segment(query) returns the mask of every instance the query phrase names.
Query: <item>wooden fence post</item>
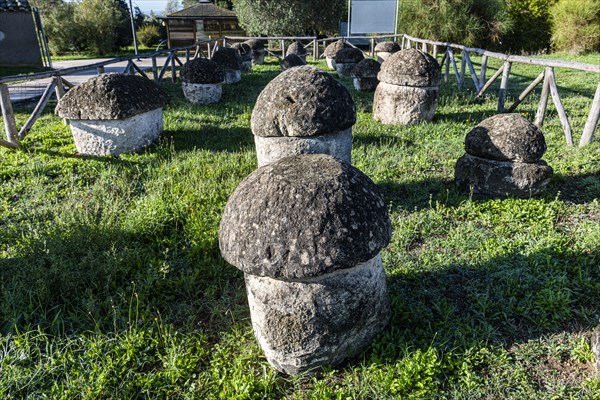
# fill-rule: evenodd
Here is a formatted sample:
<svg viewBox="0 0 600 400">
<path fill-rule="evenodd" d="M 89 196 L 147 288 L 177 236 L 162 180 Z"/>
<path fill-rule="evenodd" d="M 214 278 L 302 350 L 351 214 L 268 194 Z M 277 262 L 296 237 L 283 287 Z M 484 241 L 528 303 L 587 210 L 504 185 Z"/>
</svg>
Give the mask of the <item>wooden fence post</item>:
<svg viewBox="0 0 600 400">
<path fill-rule="evenodd" d="M 581 147 L 590 143 L 591 141 L 598 123 L 600 115 L 600 84 L 598 84 L 593 101 L 589 116 L 586 122 L 582 137 L 581 138 L 579 146 Z"/>
<path fill-rule="evenodd" d="M 0 104 L 4 121 L 7 143 L 2 143 L 6 146 L 16 148 L 20 148 L 20 144 L 17 137 L 18 133 L 17 129 L 16 124 L 15 116 L 13 111 L 7 84 L 0 84 Z"/>
<path fill-rule="evenodd" d="M 501 113 L 505 111 L 505 104 L 509 78 L 512 62 L 505 62 L 504 65 L 503 70 L 498 99 L 498 112 Z"/>
<path fill-rule="evenodd" d="M 315 37 L 313 40 L 313 58 L 316 62 L 319 58 L 319 47 L 317 38 Z"/>
<path fill-rule="evenodd" d="M 534 124 L 540 128 L 542 127 L 544 122 L 546 109 L 549 96 L 549 73 L 550 67 L 546 67 L 544 73 L 544 80 L 540 97 L 540 103 L 537 110 Z"/>
<path fill-rule="evenodd" d="M 156 56 L 153 56 L 152 59 L 152 66 L 153 80 L 156 81 L 157 81 L 158 77 L 157 64 L 157 60 Z"/>
<path fill-rule="evenodd" d="M 566 141 L 569 146 L 573 146 L 572 132 L 571 127 L 569 122 L 561 100 L 559 96 L 558 90 L 555 79 L 553 68 L 550 68 L 548 76 L 550 90 L 551 96 L 555 105 L 565 136 Z"/>
<path fill-rule="evenodd" d="M 486 81 L 486 75 L 488 56 L 483 54 L 482 59 L 480 72 L 479 83 L 480 87 L 484 87 L 483 86 Z"/>
</svg>

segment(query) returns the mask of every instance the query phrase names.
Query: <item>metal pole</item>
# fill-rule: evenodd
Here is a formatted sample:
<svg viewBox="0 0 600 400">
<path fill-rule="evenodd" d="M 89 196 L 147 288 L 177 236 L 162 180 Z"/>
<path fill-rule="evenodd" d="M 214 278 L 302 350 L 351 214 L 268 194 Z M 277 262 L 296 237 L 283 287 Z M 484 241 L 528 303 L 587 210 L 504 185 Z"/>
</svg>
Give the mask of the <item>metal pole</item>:
<svg viewBox="0 0 600 400">
<path fill-rule="evenodd" d="M 134 45 L 135 54 L 137 57 L 138 53 L 138 47 L 136 35 L 135 30 L 134 15 L 134 11 L 132 5 L 132 0 L 129 0 L 130 12 L 130 16 L 132 32 Z"/>
<path fill-rule="evenodd" d="M 398 20 L 399 8 L 400 0 L 396 0 L 396 10 L 394 26 L 394 35 L 397 35 L 398 29 Z M 395 39 L 394 40 L 395 42 Z"/>
<path fill-rule="evenodd" d="M 351 15 L 351 4 L 352 0 L 348 0 L 348 16 L 347 29 L 346 36 L 350 37 L 350 33 Z"/>
</svg>

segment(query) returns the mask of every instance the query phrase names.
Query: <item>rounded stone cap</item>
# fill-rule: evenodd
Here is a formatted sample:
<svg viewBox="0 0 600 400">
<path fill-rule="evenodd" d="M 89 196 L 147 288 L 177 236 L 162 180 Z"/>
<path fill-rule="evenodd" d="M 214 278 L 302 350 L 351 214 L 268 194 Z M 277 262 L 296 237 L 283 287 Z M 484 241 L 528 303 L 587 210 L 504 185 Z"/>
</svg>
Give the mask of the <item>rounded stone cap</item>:
<svg viewBox="0 0 600 400">
<path fill-rule="evenodd" d="M 250 39 L 244 42 L 244 43 L 248 44 L 254 52 L 255 51 L 261 51 L 265 49 L 265 44 L 263 40 L 259 39 Z"/>
<path fill-rule="evenodd" d="M 385 83 L 403 86 L 411 86 L 420 87 L 435 86 L 439 85 L 440 75 L 440 67 L 437 61 L 429 55 L 417 49 L 412 48 L 402 50 L 394 53 L 383 63 L 378 77 L 380 81 Z"/>
<path fill-rule="evenodd" d="M 282 60 L 281 65 L 282 69 L 285 70 L 295 67 L 300 66 L 306 65 L 306 63 L 296 54 L 291 53 L 293 54 L 289 54 Z"/>
<path fill-rule="evenodd" d="M 220 83 L 224 81 L 224 73 L 220 66 L 215 62 L 211 60 L 203 58 L 198 58 L 186 62 L 181 69 L 181 78 L 183 82 L 190 83 L 207 84 L 216 83 Z"/>
<path fill-rule="evenodd" d="M 251 128 L 254 135 L 265 137 L 303 137 L 335 133 L 352 127 L 356 121 L 356 107 L 349 91 L 329 74 L 315 67 L 306 65 L 289 69 L 283 72 L 271 81 L 259 95 L 252 113 L 251 122 Z"/>
<path fill-rule="evenodd" d="M 215 51 L 212 56 L 212 60 L 219 64 L 222 69 L 227 70 L 241 70 L 241 59 L 238 50 L 231 48 L 222 47 Z"/>
<path fill-rule="evenodd" d="M 350 47 L 345 42 L 341 40 L 338 40 L 331 43 L 325 48 L 324 53 L 323 53 L 325 57 L 331 58 L 335 58 L 337 53 L 341 50 Z"/>
<path fill-rule="evenodd" d="M 368 58 L 361 61 L 357 63 L 352 71 L 352 76 L 357 78 L 377 77 L 381 67 L 380 63 L 372 59 Z"/>
<path fill-rule="evenodd" d="M 237 50 L 239 54 L 242 61 L 251 61 L 252 59 L 252 50 L 250 46 L 246 43 L 236 43 L 231 47 Z"/>
<path fill-rule="evenodd" d="M 401 50 L 401 49 L 400 45 L 396 42 L 392 42 L 387 41 L 383 42 L 379 42 L 375 47 L 374 51 L 377 52 L 385 52 L 394 53 Z"/>
<path fill-rule="evenodd" d="M 77 120 L 117 120 L 126 119 L 155 109 L 164 107 L 168 100 L 168 95 L 156 84 L 147 78 L 136 75 L 114 74 L 100 74 L 74 87 L 63 96 L 56 107 L 55 113 L 62 118 Z"/>
<path fill-rule="evenodd" d="M 348 47 L 350 48 L 345 48 L 336 53 L 335 62 L 339 64 L 340 63 L 357 63 L 365 58 L 361 50 L 354 48 Z"/>
<path fill-rule="evenodd" d="M 286 55 L 294 54 L 299 55 L 306 55 L 307 52 L 304 46 L 301 42 L 297 41 L 295 41 L 288 47 L 286 51 Z"/>
<path fill-rule="evenodd" d="M 336 270 L 353 267 L 374 257 L 389 243 L 391 236 L 391 225 L 386 206 L 374 183 L 361 171 L 328 155 L 315 154 L 287 157 L 257 169 L 238 186 L 227 203 L 220 223 L 219 240 L 221 253 L 225 260 L 246 273 L 285 280 L 294 280 L 322 275 Z"/>
<path fill-rule="evenodd" d="M 467 153 L 478 157 L 503 161 L 534 162 L 540 160 L 547 148 L 543 132 L 536 126 L 520 114 L 516 113 L 499 114 L 484 120 L 468 133 L 465 140 L 465 149 Z"/>
</svg>

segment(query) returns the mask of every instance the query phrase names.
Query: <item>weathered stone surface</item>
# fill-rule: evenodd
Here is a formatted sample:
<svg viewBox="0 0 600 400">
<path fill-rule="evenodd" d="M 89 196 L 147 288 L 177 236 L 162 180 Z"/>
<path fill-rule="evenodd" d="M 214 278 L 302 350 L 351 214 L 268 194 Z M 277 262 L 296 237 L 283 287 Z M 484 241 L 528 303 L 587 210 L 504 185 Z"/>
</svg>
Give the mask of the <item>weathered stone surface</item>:
<svg viewBox="0 0 600 400">
<path fill-rule="evenodd" d="M 595 358 L 594 367 L 596 376 L 600 376 L 600 324 L 594 330 L 592 334 L 590 339 L 592 352 Z"/>
<path fill-rule="evenodd" d="M 224 83 L 227 84 L 234 84 L 240 81 L 241 79 L 241 71 L 240 69 L 236 70 L 230 69 L 225 69 L 224 72 L 225 80 L 224 78 Z"/>
<path fill-rule="evenodd" d="M 553 173 L 553 169 L 542 160 L 529 163 L 492 160 L 465 154 L 457 161 L 455 169 L 455 177 L 457 186 L 465 193 L 473 192 L 474 196 L 481 196 L 502 198 L 510 196 L 522 197 L 526 198 L 539 193 L 544 190 L 550 181 Z"/>
<path fill-rule="evenodd" d="M 232 194 L 225 208 L 220 224 L 219 239 L 221 254 L 231 264 L 249 274 L 290 281 L 322 275 L 340 269 L 351 268 L 376 256 L 389 242 L 391 235 L 391 225 L 386 206 L 374 183 L 365 175 L 357 169 L 328 155 L 319 154 L 288 157 L 259 168 L 246 178 Z"/>
<path fill-rule="evenodd" d="M 475 156 L 497 160 L 531 162 L 541 159 L 546 149 L 544 136 L 541 130 L 521 115 L 515 114 L 499 114 L 486 119 L 479 124 L 467 134 L 465 142 L 465 149 L 467 153 Z"/>
<path fill-rule="evenodd" d="M 162 107 L 121 120 L 71 120 L 70 125 L 77 151 L 82 155 L 103 156 L 117 156 L 121 154 L 139 151 L 153 142 L 158 138 L 163 129 L 163 116 Z"/>
<path fill-rule="evenodd" d="M 356 48 L 348 47 L 349 48 L 344 48 L 337 52 L 335 58 L 336 64 L 345 63 L 353 63 L 355 64 L 363 60 L 364 58 L 362 51 Z"/>
<path fill-rule="evenodd" d="M 265 44 L 264 40 L 258 39 L 250 39 L 244 42 L 244 43 L 248 44 L 254 52 L 255 51 L 264 51 L 265 49 Z"/>
<path fill-rule="evenodd" d="M 251 123 L 252 133 L 257 136 L 305 136 L 324 135 L 341 131 L 352 127 L 356 121 L 356 111 L 354 102 L 349 92 L 329 74 L 312 66 L 300 66 L 285 71 L 271 81 L 260 94 L 257 100 L 252 114 Z"/>
<path fill-rule="evenodd" d="M 429 121 L 433 118 L 439 97 L 439 91 L 437 87 L 419 87 L 401 86 L 380 82 L 375 91 L 373 102 L 373 118 L 387 124 L 412 124 L 424 121 Z"/>
<path fill-rule="evenodd" d="M 348 79 L 352 78 L 352 72 L 356 64 L 354 63 L 342 63 L 336 62 L 335 64 L 335 68 L 337 73 L 339 77 L 344 79 Z"/>
<path fill-rule="evenodd" d="M 327 46 L 326 47 L 323 53 L 324 56 L 330 58 L 335 59 L 336 56 L 339 51 L 345 48 L 351 47 L 348 44 L 341 40 L 338 40 L 331 43 Z"/>
<path fill-rule="evenodd" d="M 287 48 L 286 52 L 286 56 L 293 54 L 297 55 L 305 64 L 306 62 L 306 58 L 307 52 L 304 46 L 301 42 L 297 41 L 295 41 Z"/>
<path fill-rule="evenodd" d="M 381 66 L 378 62 L 372 59 L 368 58 L 361 61 L 357 63 L 352 71 L 352 77 L 357 78 L 376 78 L 380 70 Z"/>
<path fill-rule="evenodd" d="M 285 157 L 303 154 L 327 154 L 347 163 L 351 163 L 352 137 L 352 129 L 350 128 L 338 133 L 306 137 L 268 137 L 254 136 L 258 162 L 259 167 L 273 162 Z"/>
<path fill-rule="evenodd" d="M 220 47 L 213 54 L 211 59 L 215 62 L 226 72 L 229 70 L 241 70 L 241 58 L 237 50 L 232 48 Z"/>
<path fill-rule="evenodd" d="M 224 82 L 224 73 L 220 66 L 215 62 L 211 60 L 203 58 L 198 58 L 186 62 L 181 69 L 181 78 L 183 82 L 199 84 L 212 84 Z"/>
<path fill-rule="evenodd" d="M 241 61 L 240 62 L 240 67 L 242 72 L 250 72 L 252 68 L 253 52 L 250 46 L 246 43 L 236 43 L 231 47 L 237 50 L 240 56 Z"/>
<path fill-rule="evenodd" d="M 263 40 L 257 39 L 251 39 L 243 42 L 247 44 L 251 47 L 253 57 L 251 62 L 255 65 L 259 65 L 264 63 L 265 51 L 265 45 Z"/>
<path fill-rule="evenodd" d="M 396 42 L 384 41 L 386 42 L 381 42 L 377 43 L 374 49 L 375 52 L 381 52 L 394 53 L 401 50 L 401 46 Z"/>
<path fill-rule="evenodd" d="M 280 65 L 281 65 L 282 70 L 286 70 L 295 67 L 305 65 L 307 64 L 297 55 L 295 54 L 288 54 L 282 61 Z"/>
<path fill-rule="evenodd" d="M 353 84 L 355 88 L 357 91 L 366 92 L 371 92 L 375 91 L 379 83 L 379 80 L 375 77 L 366 77 L 362 78 L 354 78 L 353 80 Z"/>
<path fill-rule="evenodd" d="M 156 109 L 163 109 L 169 97 L 158 85 L 146 78 L 136 75 L 114 74 L 100 74 L 77 86 L 67 92 L 58 103 L 55 112 L 59 117 L 75 120 L 121 120 Z"/>
<path fill-rule="evenodd" d="M 211 83 L 207 84 L 182 82 L 182 87 L 185 98 L 189 101 L 196 104 L 213 104 L 219 102 L 222 94 L 222 87 L 221 83 Z"/>
<path fill-rule="evenodd" d="M 334 365 L 356 355 L 376 337 L 387 326 L 390 316 L 390 309 L 385 278 L 380 255 L 355 267 L 298 282 L 289 282 L 246 274 L 245 277 L 252 322 L 255 334 L 269 362 L 278 370 L 290 374 L 296 374 L 314 369 L 324 365 Z"/>
<path fill-rule="evenodd" d="M 412 48 L 399 51 L 389 56 L 382 65 L 378 77 L 380 81 L 390 84 L 405 86 L 425 87 L 436 86 L 439 84 L 440 74 L 440 68 L 438 62 L 428 54 L 416 49 Z"/>
</svg>

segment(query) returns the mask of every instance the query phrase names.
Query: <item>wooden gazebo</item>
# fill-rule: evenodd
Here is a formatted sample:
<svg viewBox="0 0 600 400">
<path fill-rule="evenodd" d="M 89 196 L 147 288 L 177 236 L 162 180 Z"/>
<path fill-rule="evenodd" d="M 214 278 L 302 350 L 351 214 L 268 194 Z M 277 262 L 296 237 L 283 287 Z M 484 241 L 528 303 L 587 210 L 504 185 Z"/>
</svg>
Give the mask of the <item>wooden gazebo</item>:
<svg viewBox="0 0 600 400">
<path fill-rule="evenodd" d="M 217 6 L 208 0 L 201 0 L 199 3 L 161 18 L 167 30 L 169 48 L 188 45 L 196 43 L 198 40 L 226 36 L 244 36 L 245 33 L 239 26 L 237 17 L 234 11 L 228 10 Z"/>
</svg>

